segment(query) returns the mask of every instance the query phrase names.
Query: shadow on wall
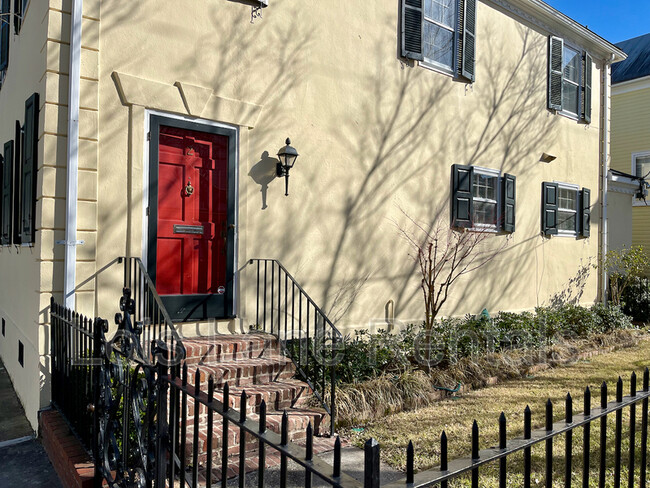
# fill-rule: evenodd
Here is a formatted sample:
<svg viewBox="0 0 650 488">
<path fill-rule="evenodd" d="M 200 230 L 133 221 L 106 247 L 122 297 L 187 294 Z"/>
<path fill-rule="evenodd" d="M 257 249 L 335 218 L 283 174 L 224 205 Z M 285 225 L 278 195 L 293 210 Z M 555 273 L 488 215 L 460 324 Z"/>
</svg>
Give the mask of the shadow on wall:
<svg viewBox="0 0 650 488">
<path fill-rule="evenodd" d="M 457 105 L 454 93 L 458 86 L 445 77 L 420 68 L 403 68 L 394 78 L 381 71 L 382 62 L 377 61 L 378 70 L 364 80 L 366 99 L 360 102 L 360 120 L 351 120 L 350 114 L 339 114 L 344 123 L 332 128 L 364 170 L 362 174 L 346 182 L 345 196 L 339 208 L 329 209 L 339 215 L 337 228 L 322 255 L 331 257 L 325 267 L 329 272 L 323 284 L 321 301 L 333 320 L 341 319 L 352 308 L 361 288 L 372 282 L 391 292 L 385 296 L 395 299 L 397 317 L 421 298 L 417 275 L 417 266 L 396 242 L 398 231 L 394 226 L 387 229 L 384 214 L 393 210 L 396 202 L 408 210 L 410 216 L 424 223 L 430 230 L 440 218 L 448 222 L 449 176 L 452 163 L 497 167 L 502 171 L 524 176 L 539 158 L 539 149 L 551 140 L 551 128 L 555 123 L 545 110 L 547 46 L 544 38 L 534 40 L 531 30 L 519 25 L 520 50 L 515 53 L 503 46 L 495 27 L 488 27 L 482 35 L 482 57 L 491 61 L 480 65 L 476 87 L 466 86 L 465 106 L 458 109 L 454 116 L 438 116 L 440 111 Z M 490 302 L 495 304 L 501 297 L 517 295 L 515 273 L 535 276 L 534 259 L 519 260 L 541 244 L 536 227 L 531 233 L 521 225 L 519 234 L 535 236 L 509 245 L 503 259 L 521 261 L 523 266 L 504 268 L 498 259 L 481 274 L 481 283 L 472 280 L 453 291 L 458 296 L 447 310 L 448 314 L 467 313 L 461 306 L 467 298 L 489 290 Z M 383 255 L 377 244 L 386 242 Z"/>
<path fill-rule="evenodd" d="M 378 315 L 388 298 L 395 301 L 395 316 L 418 309 L 421 296 L 418 284 L 416 263 L 408 257 L 408 248 L 400 239 L 397 224 L 386 217 L 403 207 L 410 216 L 431 229 L 440 218 L 448 222 L 449 176 L 453 163 L 488 166 L 523 177 L 538 162 L 540 149 L 550 142 L 556 118 L 548 116 L 546 108 L 546 39 L 524 26 L 518 26 L 519 48 L 515 53 L 510 45 L 506 46 L 493 25 L 482 31 L 481 56 L 490 63 L 480 63 L 477 81 L 474 86 L 466 85 L 462 104 L 462 85 L 443 75 L 402 63 L 388 64 L 385 59 L 385 37 L 377 37 L 373 72 L 343 71 L 331 73 L 332 83 L 357 85 L 363 97 L 352 98 L 341 113 L 330 113 L 328 126 L 322 129 L 351 161 L 344 179 L 320 167 L 301 170 L 309 177 L 308 185 L 327 189 L 337 197 L 328 198 L 316 193 L 291 215 L 275 220 L 273 226 L 256 230 L 260 243 L 277 242 L 281 261 L 302 265 L 300 280 L 307 290 L 321 290 L 317 301 L 333 322 L 352 314 L 371 286 Z M 498 273 L 483 271 L 481 283 L 471 282 L 453 291 L 458 297 L 445 309 L 446 314 L 466 313 L 461 305 L 466 298 L 490 290 L 489 299 L 492 304 L 504 296 L 517 296 L 515 273 L 536 276 L 536 261 L 529 257 L 542 242 L 536 222 L 534 228 L 519 226 L 516 241 L 503 253 L 509 261 L 528 256 L 517 269 L 501 267 Z M 309 239 L 310 252 L 319 259 L 306 263 L 301 248 L 290 242 L 297 235 L 318 237 Z M 393 17 L 386 19 L 382 32 L 394 30 Z M 276 120 L 265 120 L 261 127 L 272 125 Z M 322 280 L 309 282 L 312 276 L 325 276 Z M 487 268 L 493 272 L 501 259 Z"/>
<path fill-rule="evenodd" d="M 256 184 L 260 185 L 261 189 L 260 189 L 262 200 L 262 211 L 268 207 L 267 202 L 267 195 L 269 183 L 274 180 L 277 176 L 276 170 L 279 160 L 270 156 L 268 151 L 264 151 L 261 156 L 260 160 L 252 166 L 249 175 Z"/>
</svg>

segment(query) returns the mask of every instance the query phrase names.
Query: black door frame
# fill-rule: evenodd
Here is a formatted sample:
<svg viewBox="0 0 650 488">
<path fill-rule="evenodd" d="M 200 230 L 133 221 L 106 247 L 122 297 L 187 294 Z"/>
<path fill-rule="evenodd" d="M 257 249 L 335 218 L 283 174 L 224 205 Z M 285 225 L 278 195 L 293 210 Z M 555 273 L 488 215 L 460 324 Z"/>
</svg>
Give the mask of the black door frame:
<svg viewBox="0 0 650 488">
<path fill-rule="evenodd" d="M 157 115 L 150 114 L 148 206 L 147 270 L 154 284 L 156 283 L 158 206 L 158 176 L 160 127 L 165 126 L 224 136 L 228 138 L 228 165 L 227 212 L 226 271 L 226 289 L 223 295 L 212 294 L 204 295 L 166 295 L 161 298 L 173 321 L 181 322 L 210 319 L 208 318 L 223 319 L 234 318 L 235 266 L 236 197 L 236 179 L 237 133 L 236 129 L 217 126 Z"/>
</svg>

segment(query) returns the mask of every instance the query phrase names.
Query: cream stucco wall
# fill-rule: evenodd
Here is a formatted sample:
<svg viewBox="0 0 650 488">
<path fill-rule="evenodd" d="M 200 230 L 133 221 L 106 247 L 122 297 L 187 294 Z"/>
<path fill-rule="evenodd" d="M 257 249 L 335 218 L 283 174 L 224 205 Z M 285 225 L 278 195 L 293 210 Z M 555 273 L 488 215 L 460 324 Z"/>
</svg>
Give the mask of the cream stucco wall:
<svg viewBox="0 0 650 488">
<path fill-rule="evenodd" d="M 499 259 L 458 285 L 443 312 L 447 314 L 531 308 L 548 302 L 598 252 L 600 69 L 595 65 L 592 124 L 587 126 L 546 110 L 547 32 L 515 19 L 492 5 L 478 4 L 477 82 L 470 86 L 435 72 L 405 63 L 397 56 L 398 2 L 355 3 L 342 1 L 309 3 L 287 0 L 275 2 L 252 24 L 249 7 L 235 2 L 196 2 L 191 9 L 178 9 L 174 2 L 140 2 L 128 6 L 111 0 L 102 2 L 100 33 L 98 264 L 108 262 L 119 252 L 142 253 L 142 196 L 146 108 L 214 120 L 239 127 L 239 262 L 243 300 L 239 315 L 251 323 L 244 310 L 252 283 L 244 265 L 249 257 L 278 257 L 341 327 L 366 325 L 369 319 L 384 317 L 385 302 L 395 300 L 397 318 L 418 320 L 422 315 L 417 277 L 405 242 L 399 235 L 398 226 L 405 221 L 402 210 L 417 220 L 448 223 L 449 177 L 453 162 L 499 169 L 517 175 L 517 230 Z M 563 181 L 592 189 L 592 238 L 540 237 L 541 181 Z M 283 196 L 283 180 L 263 180 L 273 170 L 267 155 L 274 155 L 288 135 L 301 155 L 291 175 L 290 197 Z M 591 275 L 581 295 L 584 304 L 596 300 L 597 276 Z M 552 164 L 538 162 L 543 151 L 558 156 Z M 126 185 L 131 192 L 128 198 L 119 190 Z M 495 246 L 506 237 L 496 236 Z"/>
<path fill-rule="evenodd" d="M 0 355 L 13 382 L 16 391 L 23 404 L 33 406 L 26 412 L 31 425 L 36 427 L 36 411 L 41 402 L 41 387 L 44 383 L 48 365 L 47 360 L 42 354 L 42 345 L 43 328 L 39 325 L 38 312 L 41 308 L 40 297 L 42 270 L 40 255 L 42 247 L 38 231 L 35 245 L 0 246 L 0 274 L 2 278 L 0 288 L 0 315 L 5 324 L 6 335 L 0 337 Z M 48 26 L 48 3 L 33 0 L 29 3 L 19 36 L 14 34 L 13 23 L 10 27 L 10 40 L 9 63 L 5 80 L 0 90 L 0 144 L 15 138 L 15 120 L 24 123 L 25 101 L 36 91 L 40 96 L 40 108 L 43 112 L 46 81 L 46 50 L 44 44 L 47 38 Z M 39 162 L 42 162 L 43 148 L 42 117 L 39 132 Z M 18 363 L 18 341 L 24 344 L 24 367 Z"/>
<path fill-rule="evenodd" d="M 398 227 L 407 223 L 404 213 L 423 223 L 449 225 L 450 170 L 454 162 L 491 168 L 517 175 L 517 229 L 495 261 L 457 284 L 442 313 L 446 315 L 528 309 L 549 302 L 598 253 L 601 62 L 594 63 L 592 124 L 586 125 L 547 110 L 547 32 L 487 2 L 478 3 L 477 78 L 472 86 L 404 61 L 398 55 L 398 1 L 373 2 L 276 0 L 252 24 L 250 7 L 236 1 L 193 0 L 191 8 L 170 0 L 84 0 L 82 45 L 78 225 L 77 284 L 120 255 L 143 256 L 148 116 L 153 112 L 231 126 L 238 132 L 238 325 L 252 324 L 253 277 L 245 262 L 252 257 L 278 258 L 341 328 L 368 327 L 368 320 L 383 319 L 386 301 L 394 300 L 396 319 L 419 322 L 423 314 L 416 270 Z M 28 52 L 30 62 L 10 67 L 0 101 L 0 132 L 7 140 L 13 137 L 13 119 L 22 117 L 25 99 L 36 90 L 41 94 L 37 220 L 37 242 L 33 248 L 5 248 L 0 251 L 0 266 L 3 276 L 21 276 L 20 285 L 5 279 L 0 296 L 0 312 L 7 320 L 7 337 L 0 338 L 0 351 L 35 426 L 37 408 L 49 402 L 49 336 L 47 309 L 50 297 L 62 298 L 63 248 L 54 242 L 64 238 L 65 212 L 70 0 L 31 1 L 23 33 L 13 40 L 11 56 Z M 592 230 L 589 238 L 545 237 L 540 236 L 541 185 L 544 180 L 571 183 L 592 190 Z M 116 267 L 77 291 L 77 309 L 84 314 L 111 317 L 116 310 L 123 277 Z M 288 136 L 301 155 L 291 173 L 290 196 L 284 197 L 284 181 L 273 177 L 275 153 Z M 593 272 L 581 289 L 569 292 L 587 305 L 597 298 L 597 276 Z M 26 368 L 19 370 L 11 363 L 19 336 L 26 339 Z M 539 161 L 545 151 L 558 157 L 550 165 Z M 507 236 L 495 235 L 490 244 L 499 248 Z"/>
<path fill-rule="evenodd" d="M 619 86 L 614 85 L 612 108 L 612 168 L 628 173 L 632 173 L 632 155 L 641 152 L 650 152 L 650 87 L 645 79 Z M 642 245 L 645 249 L 650 249 L 650 206 L 635 205 L 632 211 L 632 245 Z"/>
</svg>

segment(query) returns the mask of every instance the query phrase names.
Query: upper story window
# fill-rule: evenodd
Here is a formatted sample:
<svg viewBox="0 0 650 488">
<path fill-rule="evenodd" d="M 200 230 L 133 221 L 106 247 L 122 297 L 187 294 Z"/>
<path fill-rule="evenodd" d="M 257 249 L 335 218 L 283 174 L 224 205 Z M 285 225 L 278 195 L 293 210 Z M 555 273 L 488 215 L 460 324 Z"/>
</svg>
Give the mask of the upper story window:
<svg viewBox="0 0 650 488">
<path fill-rule="evenodd" d="M 580 109 L 579 104 L 581 76 L 581 67 L 582 63 L 581 54 L 576 50 L 564 45 L 563 50 L 563 97 L 562 106 L 565 111 L 577 116 Z"/>
<path fill-rule="evenodd" d="M 9 55 L 10 19 L 11 15 L 10 0 L 1 0 L 0 7 L 0 16 L 1 20 L 0 35 L 0 72 L 6 69 L 8 65 Z"/>
<path fill-rule="evenodd" d="M 497 170 L 472 166 L 452 165 L 452 190 L 451 195 L 452 227 L 460 228 L 502 230 L 506 232 L 515 232 L 515 193 L 516 179 L 514 175 L 502 174 Z"/>
<path fill-rule="evenodd" d="M 452 72 L 454 68 L 454 59 L 457 18 L 457 0 L 424 0 L 423 47 L 423 51 L 424 62 L 443 69 Z"/>
<path fill-rule="evenodd" d="M 475 78 L 475 64 L 476 0 L 401 0 L 401 55 L 406 58 L 417 60 L 426 65 L 472 82 Z"/>
<path fill-rule="evenodd" d="M 16 0 L 14 3 L 14 30 L 17 35 L 19 33 L 23 23 L 29 0 Z"/>
<path fill-rule="evenodd" d="M 548 108 L 579 119 L 587 123 L 591 123 L 592 73 L 592 66 L 593 62 L 591 56 L 567 45 L 563 39 L 551 36 L 549 40 L 548 98 Z"/>
</svg>

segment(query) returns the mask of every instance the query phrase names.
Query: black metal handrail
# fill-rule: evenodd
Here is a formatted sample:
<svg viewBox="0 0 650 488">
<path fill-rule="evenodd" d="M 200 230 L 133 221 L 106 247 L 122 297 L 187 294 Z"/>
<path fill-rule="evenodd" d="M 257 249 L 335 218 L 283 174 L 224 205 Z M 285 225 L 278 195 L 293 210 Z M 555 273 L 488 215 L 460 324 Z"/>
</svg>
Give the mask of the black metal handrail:
<svg viewBox="0 0 650 488">
<path fill-rule="evenodd" d="M 156 288 L 140 258 L 119 256 L 105 265 L 95 273 L 78 284 L 74 290 L 75 293 L 94 281 L 97 289 L 99 278 L 117 265 L 123 265 L 123 289 L 128 288 L 131 292 L 131 297 L 134 302 L 133 321 L 135 327 L 142 328 L 143 336 L 142 346 L 146 357 L 152 360 L 150 346 L 153 340 L 162 340 L 170 350 L 175 351 L 175 358 L 185 358 L 185 348 L 169 314 L 156 290 Z"/>
<path fill-rule="evenodd" d="M 186 355 L 186 350 L 169 314 L 166 309 L 141 259 L 134 257 L 125 257 L 121 258 L 124 263 L 124 288 L 131 289 L 131 296 L 134 301 L 134 305 L 132 313 L 135 328 L 142 328 L 142 345 L 145 353 L 145 357 L 152 358 L 151 344 L 158 340 L 164 342 L 169 350 L 174 352 L 174 361 L 182 361 Z"/>
<path fill-rule="evenodd" d="M 338 347 L 342 342 L 343 336 L 321 309 L 279 261 L 274 259 L 256 259 L 249 259 L 249 265 L 256 265 L 256 327 L 277 337 L 280 341 L 285 352 L 295 364 L 298 372 L 307 383 L 330 416 L 330 430 L 333 435 L 335 426 L 336 376 L 336 366 L 338 362 Z"/>
</svg>

